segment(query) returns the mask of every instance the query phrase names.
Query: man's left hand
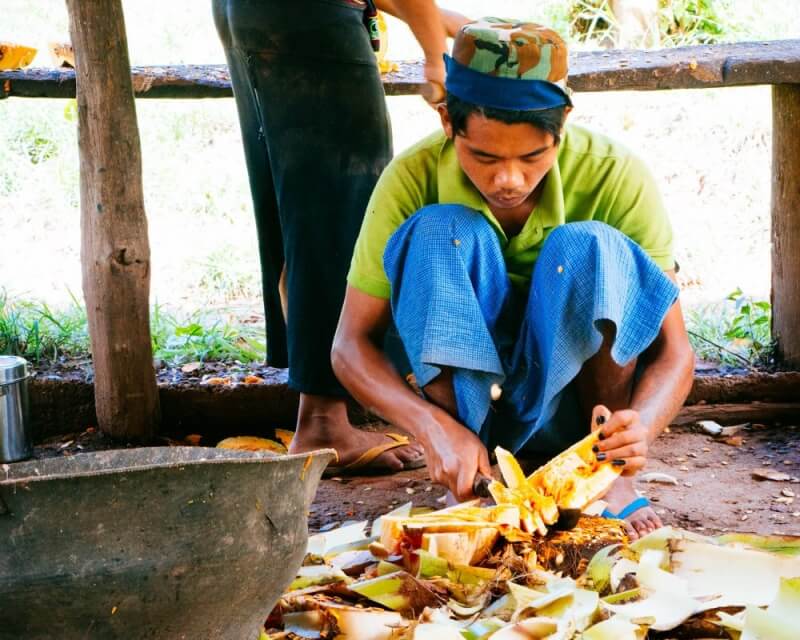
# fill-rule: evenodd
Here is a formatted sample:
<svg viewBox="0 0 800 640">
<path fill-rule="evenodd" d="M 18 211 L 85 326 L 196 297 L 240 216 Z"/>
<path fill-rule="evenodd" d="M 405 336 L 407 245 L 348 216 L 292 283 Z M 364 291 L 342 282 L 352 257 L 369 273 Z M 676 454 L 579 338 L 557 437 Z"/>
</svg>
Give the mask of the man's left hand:
<svg viewBox="0 0 800 640">
<path fill-rule="evenodd" d="M 647 428 L 640 420 L 639 412 L 631 409 L 615 411 L 598 429 L 600 439 L 596 446 L 596 454 L 599 460 L 609 462 L 622 467 L 622 474 L 627 476 L 634 475 L 646 465 L 650 439 L 650 434 Z M 596 408 L 594 415 L 599 415 Z"/>
<path fill-rule="evenodd" d="M 444 101 L 446 97 L 446 91 L 444 86 L 445 80 L 445 69 L 443 61 L 440 59 L 426 61 L 424 68 L 424 74 L 427 84 L 422 93 L 424 99 L 430 104 L 434 106 Z"/>
</svg>

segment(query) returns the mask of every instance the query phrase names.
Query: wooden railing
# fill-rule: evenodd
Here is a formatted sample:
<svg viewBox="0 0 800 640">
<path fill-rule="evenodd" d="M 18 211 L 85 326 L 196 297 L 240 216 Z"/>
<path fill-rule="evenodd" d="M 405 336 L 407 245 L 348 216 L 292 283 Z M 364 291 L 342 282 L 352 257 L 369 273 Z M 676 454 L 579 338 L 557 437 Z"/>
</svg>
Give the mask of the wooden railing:
<svg viewBox="0 0 800 640">
<path fill-rule="evenodd" d="M 569 86 L 576 92 L 627 90 L 654 90 L 708 88 L 766 84 L 800 84 L 800 39 L 719 45 L 686 47 L 653 51 L 612 50 L 605 52 L 581 52 L 574 54 L 570 62 Z M 230 80 L 226 65 L 169 65 L 159 66 L 133 67 L 132 71 L 135 95 L 140 98 L 223 98 L 232 96 Z M 28 70 L 0 73 L 0 97 L 55 98 L 75 98 L 75 72 L 71 69 L 32 68 Z M 424 84 L 421 62 L 401 62 L 397 71 L 383 75 L 386 95 L 411 95 L 420 93 Z"/>
<path fill-rule="evenodd" d="M 789 365 L 800 369 L 800 40 L 778 41 L 687 47 L 655 51 L 615 51 L 578 53 L 571 58 L 569 84 L 574 91 L 656 90 L 728 87 L 748 85 L 773 85 L 772 246 L 773 333 L 777 341 L 779 356 Z M 224 65 L 139 66 L 132 69 L 134 93 L 138 98 L 223 98 L 232 96 L 229 76 Z M 0 99 L 10 97 L 41 98 L 70 98 L 75 96 L 75 75 L 73 69 L 33 69 L 0 73 Z M 408 95 L 420 93 L 424 85 L 421 62 L 403 62 L 397 71 L 383 76 L 386 95 Z"/>
</svg>

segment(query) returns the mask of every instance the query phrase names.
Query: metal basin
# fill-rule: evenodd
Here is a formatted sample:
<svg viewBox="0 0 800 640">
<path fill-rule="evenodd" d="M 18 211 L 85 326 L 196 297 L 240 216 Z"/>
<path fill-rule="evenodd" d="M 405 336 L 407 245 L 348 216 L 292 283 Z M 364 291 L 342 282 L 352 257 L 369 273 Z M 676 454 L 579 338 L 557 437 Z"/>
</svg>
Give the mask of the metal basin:
<svg viewBox="0 0 800 640">
<path fill-rule="evenodd" d="M 161 447 L 110 451 L 0 466 L 0 640 L 126 638 L 250 640 L 258 637 L 261 624 L 302 563 L 307 541 L 307 514 L 324 467 L 335 456 L 329 449 L 308 455 L 269 457 L 265 454 L 193 447 Z"/>
</svg>

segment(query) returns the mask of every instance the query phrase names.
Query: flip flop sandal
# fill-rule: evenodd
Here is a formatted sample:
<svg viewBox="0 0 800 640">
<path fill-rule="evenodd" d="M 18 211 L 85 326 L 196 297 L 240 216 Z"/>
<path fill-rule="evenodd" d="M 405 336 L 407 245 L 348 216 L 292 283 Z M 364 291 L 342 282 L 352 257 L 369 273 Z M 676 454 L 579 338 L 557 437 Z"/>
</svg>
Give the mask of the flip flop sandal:
<svg viewBox="0 0 800 640">
<path fill-rule="evenodd" d="M 607 509 L 604 509 L 601 514 L 601 517 L 611 519 L 624 520 L 637 511 L 643 508 L 650 507 L 651 503 L 646 497 L 640 496 L 631 502 L 618 513 L 614 513 Z"/>
<path fill-rule="evenodd" d="M 362 475 L 380 475 L 393 473 L 396 471 L 380 465 L 373 465 L 374 461 L 382 454 L 387 451 L 409 445 L 411 441 L 408 437 L 393 433 L 384 433 L 390 440 L 381 445 L 377 445 L 369 449 L 351 463 L 341 466 L 328 466 L 324 472 L 323 477 Z M 421 468 L 426 465 L 424 456 L 420 456 L 418 459 L 404 463 L 403 471 Z"/>
</svg>

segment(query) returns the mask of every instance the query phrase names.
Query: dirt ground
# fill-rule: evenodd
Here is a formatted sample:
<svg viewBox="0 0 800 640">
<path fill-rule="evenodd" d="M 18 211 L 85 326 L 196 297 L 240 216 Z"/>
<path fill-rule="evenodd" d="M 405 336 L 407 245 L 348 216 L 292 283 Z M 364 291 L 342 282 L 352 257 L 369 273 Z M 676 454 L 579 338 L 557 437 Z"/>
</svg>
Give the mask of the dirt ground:
<svg viewBox="0 0 800 640">
<path fill-rule="evenodd" d="M 660 437 L 651 451 L 651 462 L 638 482 L 638 489 L 649 498 L 665 523 L 710 535 L 726 532 L 749 532 L 779 535 L 800 535 L 800 426 L 775 424 L 767 425 L 754 424 L 744 427 L 733 438 L 715 438 L 694 427 L 674 427 Z M 332 528 L 350 521 L 371 520 L 400 504 L 410 501 L 416 506 L 441 507 L 445 490 L 431 483 L 424 468 L 388 476 L 336 478 L 322 480 L 309 515 L 309 527 L 312 532 Z M 55 439 L 36 447 L 35 456 L 39 458 L 77 454 L 83 452 L 119 447 L 93 428 L 80 433 Z M 652 471 L 672 476 L 677 484 L 643 481 Z M 758 480 L 752 475 L 755 471 L 774 474 L 781 480 Z M 165 438 L 155 444 L 189 444 Z"/>
<path fill-rule="evenodd" d="M 800 535 L 800 426 L 757 425 L 742 430 L 729 445 L 694 428 L 675 428 L 661 436 L 651 451 L 651 462 L 645 472 L 661 472 L 674 476 L 678 485 L 638 481 L 638 489 L 649 498 L 665 523 L 710 535 L 726 532 L 752 532 L 761 534 Z M 322 480 L 310 515 L 309 526 L 312 531 L 328 528 L 349 521 L 375 518 L 394 506 L 410 501 L 416 506 L 440 507 L 445 490 L 430 483 L 425 469 L 381 477 L 357 477 Z M 783 481 L 757 480 L 752 476 L 753 470 L 772 470 L 790 478 Z"/>
</svg>

